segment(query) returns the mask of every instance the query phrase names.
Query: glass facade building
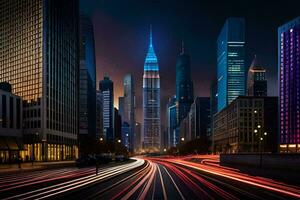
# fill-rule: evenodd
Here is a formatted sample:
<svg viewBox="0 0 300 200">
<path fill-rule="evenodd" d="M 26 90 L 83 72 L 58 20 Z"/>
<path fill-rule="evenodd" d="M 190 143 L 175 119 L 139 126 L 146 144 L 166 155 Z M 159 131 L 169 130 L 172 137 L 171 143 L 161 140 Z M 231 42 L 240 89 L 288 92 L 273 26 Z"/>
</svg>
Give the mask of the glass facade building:
<svg viewBox="0 0 300 200">
<path fill-rule="evenodd" d="M 102 100 L 102 120 L 103 124 L 102 126 L 103 130 L 102 132 L 103 136 L 106 140 L 107 141 L 113 141 L 114 137 L 114 97 L 113 82 L 108 78 L 110 77 L 104 77 L 104 78 L 99 84 L 99 89 L 101 94 Z"/>
<path fill-rule="evenodd" d="M 169 99 L 169 101 L 167 105 L 167 124 L 168 142 L 168 147 L 176 147 L 176 146 L 179 142 L 179 132 L 177 128 L 177 111 L 176 96 L 173 96 L 175 97 Z"/>
<path fill-rule="evenodd" d="M 57 160 L 72 159 L 77 157 L 78 115 L 78 81 L 79 59 L 79 33 L 78 29 L 79 15 L 78 1 L 70 0 L 58 1 L 60 0 L 35 0 L 27 1 L 9 0 L 11 1 L 1 0 L 0 15 L 0 82 L 5 81 L 10 83 L 13 89 L 13 93 L 21 97 L 23 101 L 23 131 L 26 150 L 25 154 L 32 160 L 40 161 L 43 160 Z"/>
<path fill-rule="evenodd" d="M 128 123 L 130 127 L 129 140 L 129 150 L 132 151 L 133 151 L 135 147 L 134 146 L 135 142 L 134 141 L 135 135 L 134 131 L 135 127 L 135 95 L 134 80 L 132 74 L 126 74 L 124 77 L 123 83 L 124 89 L 124 114 L 122 115 L 122 119 L 123 121 Z"/>
<path fill-rule="evenodd" d="M 182 49 L 180 54 L 178 57 L 176 65 L 176 86 L 177 108 L 177 124 L 180 124 L 181 120 L 185 118 L 187 115 L 190 109 L 190 107 L 194 100 L 193 87 L 193 83 L 191 77 L 191 71 L 190 56 L 184 51 L 184 47 L 182 44 Z"/>
<path fill-rule="evenodd" d="M 92 139 L 96 139 L 96 76 L 96 69 L 95 54 L 94 37 L 93 24 L 91 20 L 85 15 L 81 14 L 80 19 L 80 58 L 79 91 L 79 138 L 84 138 L 88 137 Z"/>
<path fill-rule="evenodd" d="M 150 30 L 150 42 L 144 65 L 143 84 L 143 110 L 142 137 L 142 141 L 143 149 L 148 152 L 155 152 L 160 151 L 161 145 L 161 128 L 160 93 L 160 81 L 158 61 L 156 56 L 152 42 L 152 30 Z"/>
<path fill-rule="evenodd" d="M 280 152 L 287 152 L 292 153 L 300 151 L 300 17 L 299 17 L 285 24 L 278 28 L 278 61 L 279 83 L 279 114 L 280 128 L 279 130 Z"/>
<path fill-rule="evenodd" d="M 217 70 L 218 90 L 218 111 L 222 110 L 225 107 L 237 97 L 241 95 L 245 95 L 245 57 L 245 23 L 244 19 L 240 18 L 228 18 L 225 23 L 219 35 L 217 42 Z"/>
</svg>

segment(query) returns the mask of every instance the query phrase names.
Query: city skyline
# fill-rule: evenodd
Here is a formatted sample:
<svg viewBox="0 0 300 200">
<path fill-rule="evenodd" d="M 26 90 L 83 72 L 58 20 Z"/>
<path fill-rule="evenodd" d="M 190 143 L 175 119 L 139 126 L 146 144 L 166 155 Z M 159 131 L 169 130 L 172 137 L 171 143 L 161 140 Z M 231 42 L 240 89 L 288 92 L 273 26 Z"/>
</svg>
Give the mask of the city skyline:
<svg viewBox="0 0 300 200">
<path fill-rule="evenodd" d="M 209 0 L 112 0 L 0 0 L 0 199 L 142 199 L 223 199 L 227 200 L 250 199 L 300 199 L 300 16 L 298 4 L 289 0 L 285 2 L 272 2 L 226 0 L 221 2 Z"/>
<path fill-rule="evenodd" d="M 117 8 L 113 2 L 92 0 L 83 5 L 85 12 L 93 18 L 95 29 L 95 35 L 97 70 L 97 82 L 102 79 L 105 74 L 109 75 L 115 83 L 115 106 L 118 106 L 118 97 L 123 95 L 122 78 L 130 70 L 136 80 L 136 93 L 137 119 L 142 117 L 142 91 L 140 87 L 142 83 L 142 72 L 141 68 L 147 49 L 147 37 L 149 24 L 153 25 L 154 44 L 157 49 L 157 53 L 161 67 L 161 75 L 162 79 L 161 86 L 162 94 L 161 98 L 162 110 L 168 102 L 168 98 L 175 94 L 175 72 L 176 60 L 181 48 L 181 41 L 184 40 L 187 51 L 191 57 L 192 78 L 194 82 L 194 90 L 195 96 L 209 96 L 209 87 L 216 70 L 216 39 L 226 19 L 231 16 L 242 17 L 246 19 L 246 58 L 245 65 L 247 71 L 255 54 L 260 58 L 262 65 L 267 66 L 269 87 L 268 94 L 272 96 L 277 95 L 277 28 L 297 16 L 297 9 L 293 7 L 293 3 L 282 5 L 276 2 L 270 5 L 264 2 L 252 1 L 238 2 L 234 1 L 220 2 L 216 5 L 208 1 L 183 3 L 183 1 L 148 1 L 141 3 L 135 1 L 127 2 L 117 1 L 122 5 Z M 214 10 L 220 14 L 209 13 L 208 10 Z M 162 117 L 165 122 L 165 112 L 162 112 Z M 126 8 L 121 13 L 120 8 Z M 287 7 L 281 11 L 282 6 Z"/>
</svg>

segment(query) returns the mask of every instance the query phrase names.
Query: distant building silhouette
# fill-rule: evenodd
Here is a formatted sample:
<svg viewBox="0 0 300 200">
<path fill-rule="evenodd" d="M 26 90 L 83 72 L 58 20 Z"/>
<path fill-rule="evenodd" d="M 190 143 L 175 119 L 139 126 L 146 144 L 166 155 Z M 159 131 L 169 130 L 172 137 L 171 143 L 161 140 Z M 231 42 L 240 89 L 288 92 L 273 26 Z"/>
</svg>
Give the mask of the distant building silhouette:
<svg viewBox="0 0 300 200">
<path fill-rule="evenodd" d="M 266 69 L 261 66 L 258 62 L 256 55 L 255 56 L 250 67 L 248 72 L 247 87 L 247 92 L 248 96 L 267 96 L 267 86 L 266 73 Z"/>
<path fill-rule="evenodd" d="M 91 20 L 85 15 L 81 15 L 80 18 L 80 62 L 79 85 L 80 83 L 79 92 L 79 139 L 88 137 L 92 139 L 96 139 L 96 77 L 96 71 L 95 52 L 94 35 L 93 24 Z"/>
</svg>

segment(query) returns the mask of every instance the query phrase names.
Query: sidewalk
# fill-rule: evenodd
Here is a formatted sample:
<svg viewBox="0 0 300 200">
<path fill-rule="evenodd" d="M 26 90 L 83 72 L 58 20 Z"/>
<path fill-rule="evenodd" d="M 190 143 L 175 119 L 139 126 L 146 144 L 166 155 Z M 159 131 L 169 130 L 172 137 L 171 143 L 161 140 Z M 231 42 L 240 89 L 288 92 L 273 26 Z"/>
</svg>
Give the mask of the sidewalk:
<svg viewBox="0 0 300 200">
<path fill-rule="evenodd" d="M 75 166 L 75 161 L 58 161 L 56 162 L 34 162 L 33 165 L 30 161 L 30 163 L 22 163 L 21 165 L 21 169 L 18 168 L 18 164 L 0 164 L 0 175 L 6 173 L 15 173 L 39 170 L 48 169 L 60 168 L 67 167 L 71 167 Z"/>
</svg>

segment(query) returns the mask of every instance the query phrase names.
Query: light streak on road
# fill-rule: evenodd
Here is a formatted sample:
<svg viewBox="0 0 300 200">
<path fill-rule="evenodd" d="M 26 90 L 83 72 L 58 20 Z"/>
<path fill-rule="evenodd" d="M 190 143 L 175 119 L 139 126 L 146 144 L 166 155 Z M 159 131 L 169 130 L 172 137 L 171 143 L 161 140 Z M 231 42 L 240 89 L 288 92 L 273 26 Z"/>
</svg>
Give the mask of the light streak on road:
<svg viewBox="0 0 300 200">
<path fill-rule="evenodd" d="M 7 200 L 10 199 L 40 199 L 49 198 L 49 197 L 73 190 L 77 189 L 84 186 L 112 177 L 131 170 L 144 164 L 144 160 L 138 159 L 136 161 L 132 163 L 126 164 L 120 166 L 112 167 L 102 170 L 99 171 L 99 175 L 95 175 L 95 174 L 79 178 L 69 181 L 57 184 L 39 189 L 24 193 L 6 198 Z"/>
<path fill-rule="evenodd" d="M 221 167 L 202 164 L 186 161 L 188 159 L 168 159 L 168 163 L 169 162 L 198 170 L 226 178 L 230 179 L 247 184 L 265 189 L 298 198 L 300 198 L 300 191 L 298 187 L 293 186 L 278 182 L 275 181 L 270 179 L 263 178 L 255 176 L 251 176 L 237 171 L 232 170 L 229 168 L 225 168 Z"/>
</svg>

